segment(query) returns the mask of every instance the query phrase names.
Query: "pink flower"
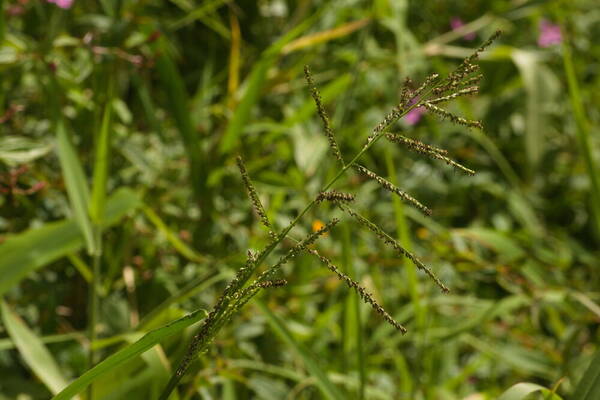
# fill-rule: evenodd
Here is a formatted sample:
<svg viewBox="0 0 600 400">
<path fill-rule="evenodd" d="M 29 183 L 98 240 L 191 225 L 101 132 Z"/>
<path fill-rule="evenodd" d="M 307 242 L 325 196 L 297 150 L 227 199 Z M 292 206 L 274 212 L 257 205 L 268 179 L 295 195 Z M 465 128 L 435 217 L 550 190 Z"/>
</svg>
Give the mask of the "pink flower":
<svg viewBox="0 0 600 400">
<path fill-rule="evenodd" d="M 451 20 L 450 24 L 453 31 L 458 29 L 464 26 L 464 24 L 460 17 L 453 17 Z M 477 35 L 473 32 L 472 32 L 465 34 L 462 39 L 468 40 L 470 41 L 475 39 Z"/>
<path fill-rule="evenodd" d="M 418 107 L 409 111 L 404 117 L 404 121 L 409 125 L 414 125 L 418 123 L 425 112 L 426 111 L 424 107 Z"/>
<path fill-rule="evenodd" d="M 556 44 L 560 44 L 562 40 L 562 36 L 560 26 L 554 24 L 547 20 L 543 19 L 540 23 L 540 32 L 537 43 L 541 47 L 548 47 Z"/>
<path fill-rule="evenodd" d="M 59 7 L 63 9 L 68 9 L 72 7 L 74 0 L 46 0 L 50 3 L 56 4 Z"/>
</svg>

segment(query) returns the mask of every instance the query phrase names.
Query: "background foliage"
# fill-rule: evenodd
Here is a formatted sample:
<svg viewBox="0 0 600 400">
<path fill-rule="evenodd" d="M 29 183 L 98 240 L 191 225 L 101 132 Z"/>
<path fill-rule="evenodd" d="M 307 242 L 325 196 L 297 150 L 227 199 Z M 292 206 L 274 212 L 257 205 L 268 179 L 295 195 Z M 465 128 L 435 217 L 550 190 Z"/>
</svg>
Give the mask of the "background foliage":
<svg viewBox="0 0 600 400">
<path fill-rule="evenodd" d="M 143 334 L 197 310 L 209 309 L 234 271 L 243 265 L 246 249 L 261 249 L 269 238 L 252 213 L 234 162 L 238 153 L 244 157 L 270 218 L 281 230 L 336 172 L 301 70 L 309 63 L 330 114 L 343 154 L 356 154 L 371 130 L 396 101 L 405 76 L 420 80 L 432 72 L 446 73 L 497 28 L 505 32 L 499 43 L 481 57 L 484 79 L 480 96 L 453 105 L 460 114 L 484 120 L 484 133 L 443 122 L 424 114 L 417 123 L 400 123 L 403 134 L 444 148 L 478 174 L 471 178 L 382 141 L 362 161 L 434 209 L 432 218 L 424 217 L 356 175 L 337 187 L 357 194 L 357 207 L 426 261 L 452 290 L 446 296 L 407 263 L 347 219 L 319 244 L 320 250 L 365 286 L 409 332 L 401 336 L 308 256 L 299 257 L 282 272 L 290 283 L 254 300 L 218 337 L 210 352 L 194 363 L 178 398 L 225 399 L 362 398 L 377 399 L 494 399 L 517 382 L 536 383 L 569 399 L 593 356 L 598 338 L 600 199 L 598 180 L 599 61 L 600 11 L 593 1 L 334 1 L 235 1 L 215 0 L 77 1 L 66 10 L 40 0 L 1 1 L 0 48 L 0 293 L 3 297 L 0 348 L 0 399 L 44 399 L 87 371 L 90 281 L 97 266 L 98 337 L 92 344 L 101 360 L 141 338 Z M 110 368 L 95 383 L 96 399 L 156 398 L 183 352 L 201 311 L 172 327 L 152 350 Z M 537 43 L 543 20 L 560 26 L 563 41 L 543 48 Z M 323 206 L 311 212 L 298 231 L 307 233 L 335 213 Z M 462 31 L 451 28 L 453 17 L 469 23 Z M 520 386 L 521 393 L 538 390 L 533 386 Z"/>
</svg>

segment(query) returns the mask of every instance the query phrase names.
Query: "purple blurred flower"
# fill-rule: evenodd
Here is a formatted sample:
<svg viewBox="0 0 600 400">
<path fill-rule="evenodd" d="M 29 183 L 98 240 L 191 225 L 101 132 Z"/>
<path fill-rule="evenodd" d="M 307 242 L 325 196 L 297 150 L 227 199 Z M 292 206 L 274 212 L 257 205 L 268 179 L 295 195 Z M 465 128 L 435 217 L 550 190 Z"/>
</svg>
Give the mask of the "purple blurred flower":
<svg viewBox="0 0 600 400">
<path fill-rule="evenodd" d="M 74 0 L 46 0 L 50 3 L 56 4 L 59 7 L 63 9 L 68 9 L 72 7 Z"/>
<path fill-rule="evenodd" d="M 418 107 L 409 111 L 404 117 L 404 121 L 409 125 L 414 125 L 418 123 L 425 112 L 426 111 L 424 107 Z"/>
<path fill-rule="evenodd" d="M 537 43 L 541 47 L 548 47 L 556 44 L 560 44 L 562 40 L 562 36 L 560 26 L 552 23 L 550 21 L 543 19 L 540 23 L 540 32 Z"/>
<path fill-rule="evenodd" d="M 458 29 L 464 26 L 464 23 L 461 18 L 457 17 L 453 17 L 451 20 L 450 24 L 453 31 Z M 471 32 L 464 35 L 463 38 L 470 41 L 475 39 L 477 35 L 473 32 Z"/>
</svg>

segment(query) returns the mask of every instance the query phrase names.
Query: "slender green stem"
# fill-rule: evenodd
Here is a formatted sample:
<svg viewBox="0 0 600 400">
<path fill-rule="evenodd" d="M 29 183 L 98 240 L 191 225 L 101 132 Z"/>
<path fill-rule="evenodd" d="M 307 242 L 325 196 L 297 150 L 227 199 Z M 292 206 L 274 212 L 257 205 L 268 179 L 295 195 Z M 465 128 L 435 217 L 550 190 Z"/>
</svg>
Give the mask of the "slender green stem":
<svg viewBox="0 0 600 400">
<path fill-rule="evenodd" d="M 88 369 L 92 368 L 96 362 L 96 354 L 93 345 L 97 338 L 97 334 L 96 329 L 98 317 L 98 306 L 99 302 L 98 295 L 98 287 L 100 270 L 101 256 L 100 246 L 101 238 L 101 232 L 97 227 L 95 234 L 96 238 L 95 239 L 98 251 L 97 251 L 92 255 L 93 259 L 92 276 L 88 291 L 88 333 L 87 333 L 89 345 L 88 360 Z M 87 392 L 87 400 L 94 400 L 93 384 L 89 384 Z"/>
</svg>

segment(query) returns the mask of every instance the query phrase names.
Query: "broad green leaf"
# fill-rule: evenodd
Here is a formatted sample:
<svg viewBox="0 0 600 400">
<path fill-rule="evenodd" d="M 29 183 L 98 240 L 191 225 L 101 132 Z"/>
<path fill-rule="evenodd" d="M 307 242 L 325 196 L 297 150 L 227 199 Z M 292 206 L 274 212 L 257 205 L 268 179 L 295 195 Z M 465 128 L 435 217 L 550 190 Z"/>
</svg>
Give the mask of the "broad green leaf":
<svg viewBox="0 0 600 400">
<path fill-rule="evenodd" d="M 575 390 L 572 400 L 593 400 L 597 399 L 600 392 L 600 350 L 598 350 L 585 373 L 579 382 Z"/>
<path fill-rule="evenodd" d="M 69 138 L 63 122 L 59 120 L 56 126 L 56 134 L 58 154 L 67 192 L 75 220 L 83 234 L 89 254 L 96 254 L 96 243 L 94 242 L 92 226 L 88 212 L 88 208 L 90 196 L 88 186 L 86 182 L 84 171 L 77 155 L 76 151 Z"/>
<path fill-rule="evenodd" d="M 270 325 L 274 331 L 285 343 L 296 351 L 302 359 L 309 373 L 316 379 L 317 385 L 327 399 L 345 399 L 340 390 L 329 380 L 326 374 L 318 364 L 314 356 L 310 354 L 308 350 L 300 343 L 295 339 L 291 333 L 278 316 L 277 316 L 265 305 L 259 300 L 255 300 L 255 302 L 263 312 L 267 318 Z"/>
<path fill-rule="evenodd" d="M 77 251 L 86 243 L 76 222 L 72 219 L 49 223 L 44 225 L 7 238 L 0 246 L 0 296 L 32 272 L 60 258 Z M 114 224 L 130 211 L 135 209 L 139 204 L 138 196 L 132 191 L 124 188 L 117 191 L 108 201 L 104 221 L 104 226 L 109 226 Z"/>
<path fill-rule="evenodd" d="M 0 306 L 2 314 L 2 320 L 7 331 L 25 362 L 33 372 L 45 385 L 51 393 L 55 394 L 67 386 L 67 381 L 63 376 L 56 361 L 37 335 L 9 308 L 5 302 L 0 300 Z"/>
<path fill-rule="evenodd" d="M 66 400 L 71 398 L 86 388 L 91 383 L 107 372 L 127 361 L 145 352 L 166 338 L 171 336 L 193 324 L 201 320 L 206 314 L 206 310 L 199 310 L 189 315 L 179 319 L 161 328 L 149 332 L 136 342 L 116 352 L 79 377 L 52 399 L 55 400 Z"/>
<path fill-rule="evenodd" d="M 529 395 L 537 392 L 543 394 L 545 400 L 561 400 L 561 397 L 553 393 L 548 389 L 539 385 L 531 383 L 518 383 L 513 386 L 503 393 L 497 400 L 522 400 L 528 398 Z"/>
</svg>

